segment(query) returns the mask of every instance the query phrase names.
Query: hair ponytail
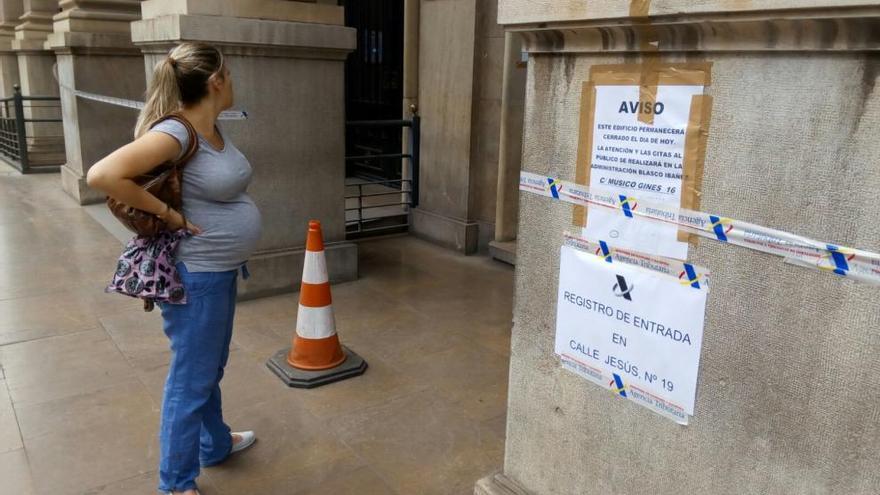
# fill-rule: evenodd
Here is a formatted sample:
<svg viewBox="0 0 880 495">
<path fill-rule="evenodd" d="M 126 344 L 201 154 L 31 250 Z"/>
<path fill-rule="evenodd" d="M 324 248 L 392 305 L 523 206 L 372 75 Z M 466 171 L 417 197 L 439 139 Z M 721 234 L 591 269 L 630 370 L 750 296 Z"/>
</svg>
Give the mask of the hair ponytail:
<svg viewBox="0 0 880 495">
<path fill-rule="evenodd" d="M 220 74 L 223 67 L 223 56 L 217 48 L 207 44 L 186 42 L 179 45 L 171 51 L 168 57 L 155 67 L 147 95 L 146 103 L 138 118 L 135 130 L 135 139 L 145 134 L 156 121 L 177 110 L 183 105 L 188 105 L 197 103 L 208 94 L 208 81 L 214 74 Z"/>
<path fill-rule="evenodd" d="M 175 67 L 170 56 L 156 66 L 149 88 L 147 101 L 138 118 L 135 130 L 135 138 L 139 138 L 150 129 L 153 123 L 168 114 L 173 112 L 179 108 L 181 97 Z"/>
</svg>

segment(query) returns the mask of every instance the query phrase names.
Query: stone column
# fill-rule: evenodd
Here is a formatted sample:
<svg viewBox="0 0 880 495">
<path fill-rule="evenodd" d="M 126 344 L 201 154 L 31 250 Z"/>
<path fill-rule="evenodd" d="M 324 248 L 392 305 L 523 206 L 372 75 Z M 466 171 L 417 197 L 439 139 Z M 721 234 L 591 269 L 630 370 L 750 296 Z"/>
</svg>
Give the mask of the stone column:
<svg viewBox="0 0 880 495">
<path fill-rule="evenodd" d="M 220 122 L 226 134 L 247 157 L 254 169 L 254 178 L 249 191 L 263 214 L 263 236 L 257 252 L 249 264 L 253 277 L 240 285 L 240 293 L 247 298 L 296 289 L 301 275 L 308 219 L 322 221 L 331 281 L 351 280 L 357 277 L 357 245 L 345 242 L 344 199 L 344 60 L 356 45 L 355 30 L 343 26 L 343 10 L 339 6 L 277 0 L 196 0 L 178 1 L 150 0 L 143 3 L 143 20 L 132 23 L 132 39 L 144 51 L 147 74 L 180 41 L 200 41 L 213 44 L 223 51 L 235 84 L 236 107 L 248 111 L 249 120 Z"/>
<path fill-rule="evenodd" d="M 22 0 L 9 0 L 0 2 L 0 96 L 9 98 L 13 93 L 13 86 L 19 83 L 18 56 L 12 49 L 12 43 L 15 37 L 15 28 L 22 14 Z"/>
<path fill-rule="evenodd" d="M 523 192 L 520 196 L 516 285 L 504 470 L 477 483 L 476 494 L 677 494 L 838 493 L 865 495 L 877 493 L 879 383 L 874 378 L 880 370 L 880 301 L 877 287 L 813 269 L 794 266 L 777 257 L 704 238 L 690 247 L 689 260 L 711 270 L 694 414 L 684 427 L 563 369 L 554 349 L 561 234 L 572 227 L 572 205 Z M 880 32 L 880 2 L 812 0 L 745 2 L 680 0 L 616 2 L 570 0 L 563 9 L 555 2 L 500 0 L 499 21 L 522 34 L 529 57 L 522 167 L 525 171 L 575 181 L 583 87 L 592 74 L 639 73 L 649 82 L 662 66 L 668 75 L 685 64 L 712 71 L 704 92 L 712 98 L 699 210 L 874 252 L 880 251 L 879 169 L 875 164 L 880 148 L 880 100 L 876 33 Z"/>
<path fill-rule="evenodd" d="M 478 250 L 479 225 L 470 218 L 469 203 L 475 50 L 475 36 L 477 7 L 475 0 L 454 0 L 442 2 L 423 2 L 420 8 L 419 49 L 419 110 L 423 117 L 421 131 L 421 179 L 419 207 L 412 210 L 411 232 L 418 236 L 470 255 Z"/>
<path fill-rule="evenodd" d="M 487 251 L 495 229 L 495 195 L 497 186 L 498 146 L 502 93 L 502 71 L 504 52 L 504 32 L 496 22 L 496 2 L 478 2 L 474 0 L 450 0 L 421 2 L 419 27 L 418 96 L 419 110 L 422 117 L 420 203 L 412 212 L 411 231 L 416 235 L 467 254 Z"/>
<path fill-rule="evenodd" d="M 15 27 L 16 38 L 11 45 L 18 55 L 19 74 L 22 94 L 26 96 L 59 96 L 59 87 L 54 74 L 55 56 L 53 52 L 45 48 L 45 42 L 52 29 L 52 18 L 59 8 L 57 0 L 24 0 L 24 13 L 21 17 L 22 23 Z M 54 169 L 65 161 L 63 131 L 61 123 L 42 123 L 27 124 L 29 161 L 33 169 Z M 47 102 L 27 102 L 24 115 L 28 118 L 56 119 L 61 115 L 57 105 Z"/>
<path fill-rule="evenodd" d="M 136 110 L 93 101 L 75 96 L 74 90 L 127 99 L 142 100 L 145 88 L 142 52 L 131 42 L 130 23 L 140 18 L 140 0 L 121 0 L 111 3 L 95 0 L 61 0 L 62 12 L 54 16 L 54 30 L 44 45 L 56 53 L 64 126 L 66 161 L 61 170 L 61 184 L 64 190 L 82 205 L 102 201 L 105 195 L 89 188 L 84 178 L 91 166 L 109 153 L 133 139 L 133 130 L 137 115 Z"/>
<path fill-rule="evenodd" d="M 515 264 L 516 252 L 518 193 L 519 175 L 521 162 L 526 65 L 522 58 L 522 44 L 519 35 L 509 32 L 505 36 L 501 117 L 501 129 L 500 133 L 496 206 L 495 239 L 490 244 L 490 252 L 493 257 L 511 264 Z"/>
</svg>

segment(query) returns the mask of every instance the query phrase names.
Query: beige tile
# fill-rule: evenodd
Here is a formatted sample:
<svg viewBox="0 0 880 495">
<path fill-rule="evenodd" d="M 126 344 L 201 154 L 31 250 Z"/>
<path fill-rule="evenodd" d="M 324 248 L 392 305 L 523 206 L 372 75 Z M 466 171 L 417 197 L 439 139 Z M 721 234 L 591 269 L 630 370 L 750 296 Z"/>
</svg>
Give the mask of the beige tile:
<svg viewBox="0 0 880 495">
<path fill-rule="evenodd" d="M 305 465 L 290 465 L 283 469 L 257 475 L 241 468 L 236 475 L 248 481 L 248 493 L 264 493 L 298 495 L 304 492 L 311 493 L 326 483 L 331 483 L 335 480 L 348 477 L 365 467 L 365 462 L 352 453 L 345 453 Z M 230 473 L 217 474 L 221 471 L 217 468 L 213 468 L 204 475 L 221 488 L 222 493 L 232 495 L 239 494 L 238 485 L 230 485 L 221 483 L 217 478 L 234 476 Z M 336 493 L 332 491 L 324 491 L 325 494 Z M 246 456 L 247 452 L 241 455 Z"/>
<path fill-rule="evenodd" d="M 158 414 L 148 407 L 143 407 L 142 411 L 128 416 L 121 414 L 114 421 L 106 422 L 99 427 L 67 430 L 59 428 L 47 434 L 24 440 L 38 492 L 42 493 L 79 495 L 90 489 L 128 478 L 155 469 L 158 461 L 158 443 L 157 436 Z"/>
<path fill-rule="evenodd" d="M 377 474 L 367 467 L 363 467 L 352 472 L 336 476 L 310 489 L 296 491 L 294 495 L 324 495 L 328 494 L 341 495 L 393 495 L 397 493 L 386 484 Z"/>
<path fill-rule="evenodd" d="M 363 375 L 313 389 L 290 389 L 287 395 L 302 404 L 317 417 L 326 420 L 387 402 L 393 399 L 425 389 L 426 385 L 416 381 L 407 373 L 402 373 L 388 365 L 385 361 L 374 355 L 359 350 L 360 354 L 368 363 L 369 367 Z"/>
<path fill-rule="evenodd" d="M 473 488 L 474 482 L 483 475 L 501 466 L 503 443 L 492 431 L 469 419 L 439 398 L 434 391 L 426 391 L 390 401 L 380 406 L 363 410 L 334 420 L 334 426 L 339 436 L 360 455 L 391 488 L 402 494 L 438 494 L 461 493 Z"/>
<path fill-rule="evenodd" d="M 96 486 L 84 492 L 84 495 L 106 495 L 129 494 L 152 494 L 157 493 L 158 475 L 156 471 L 145 472 L 125 479 L 111 482 L 104 485 Z"/>
<path fill-rule="evenodd" d="M 21 449 L 23 446 L 15 411 L 7 390 L 5 380 L 0 379 L 0 453 Z"/>
<path fill-rule="evenodd" d="M 358 318 L 337 318 L 337 330 L 343 342 L 357 351 L 364 350 L 378 356 L 391 363 L 399 362 L 421 355 L 430 354 L 468 343 L 469 339 L 445 325 L 442 320 L 429 317 L 405 306 L 400 306 L 392 311 L 373 313 L 362 313 Z"/>
<path fill-rule="evenodd" d="M 279 318 L 295 318 L 298 310 L 298 298 L 297 294 L 285 294 L 276 296 L 246 301 L 241 301 L 237 303 L 236 310 L 236 323 L 243 324 L 248 321 L 254 319 Z"/>
<path fill-rule="evenodd" d="M 113 343 L 101 329 L 82 332 L 0 347 L 0 359 L 3 363 L 8 388 L 14 404 L 18 406 L 48 401 L 92 392 L 118 384 L 132 378 L 135 374 Z"/>
<path fill-rule="evenodd" d="M 106 285 L 109 280 L 108 276 L 113 271 L 109 269 L 116 263 L 111 260 L 106 274 L 76 265 L 63 263 L 51 260 L 37 260 L 41 263 L 38 269 L 34 267 L 35 262 L 21 262 L 0 267 L 3 273 L 0 282 L 0 300 L 5 300 L 59 292 L 63 285 L 58 281 L 74 280 L 81 284 L 90 283 L 97 286 Z"/>
<path fill-rule="evenodd" d="M 455 315 L 451 315 L 441 323 L 454 332 L 466 337 L 475 343 L 509 359 L 510 353 L 510 339 L 513 325 L 512 316 L 506 309 L 491 311 Z"/>
<path fill-rule="evenodd" d="M 26 453 L 23 449 L 0 453 L 0 484 L 4 493 L 19 495 L 32 495 L 36 493 Z"/>
<path fill-rule="evenodd" d="M 477 344 L 482 346 L 499 355 L 505 357 L 509 360 L 511 349 L 511 327 L 501 326 L 503 327 L 479 328 L 474 331 L 476 335 L 475 338 Z"/>
<path fill-rule="evenodd" d="M 233 343 L 239 348 L 249 352 L 254 355 L 267 359 L 273 355 L 278 351 L 291 345 L 292 332 L 290 337 L 283 337 L 274 331 L 275 326 L 274 322 L 270 323 L 265 320 L 252 320 L 235 325 L 233 333 Z"/>
<path fill-rule="evenodd" d="M 456 405 L 462 413 L 475 420 L 483 420 L 496 417 L 506 410 L 508 372 L 508 359 L 477 345 L 466 345 L 433 354 L 421 355 L 394 365 L 400 372 L 409 372 L 417 380 L 435 387 L 442 398 Z"/>
<path fill-rule="evenodd" d="M 150 471 L 122 480 L 113 482 L 92 488 L 83 493 L 83 495 L 108 495 L 131 494 L 153 494 L 157 493 L 158 479 L 158 471 Z M 196 481 L 201 495 L 218 495 L 222 493 L 206 476 L 201 476 Z"/>
<path fill-rule="evenodd" d="M 23 437 L 27 440 L 47 435 L 79 432 L 84 431 L 99 431 L 108 425 L 125 424 L 135 418 L 153 422 L 152 427 L 157 431 L 159 410 L 155 407 L 141 382 L 132 377 L 116 385 L 100 390 L 75 396 L 40 403 L 17 406 L 16 410 Z"/>
<path fill-rule="evenodd" d="M 482 426 L 493 432 L 497 437 L 502 438 L 506 438 L 507 414 L 505 413 L 501 415 L 494 418 L 489 419 L 482 422 Z"/>
<path fill-rule="evenodd" d="M 68 312 L 63 294 L 56 293 L 38 296 L 5 300 L 0 300 L 0 345 L 26 341 L 50 336 L 67 334 L 90 329 L 97 328 L 97 320 L 90 311 L 78 311 L 72 308 Z M 46 309 L 53 308 L 52 312 Z"/>
<path fill-rule="evenodd" d="M 52 336 L 63 335 L 99 327 L 99 316 L 127 312 L 139 312 L 143 314 L 141 301 L 115 294 L 107 294 L 103 292 L 103 283 L 102 284 L 78 285 L 39 295 L 4 300 L 0 300 L 0 345 L 27 341 Z"/>
<path fill-rule="evenodd" d="M 333 299 L 333 306 L 337 318 L 344 319 L 356 318 L 366 314 L 382 314 L 395 311 L 396 307 L 394 300 L 381 293 L 373 291 L 359 283 L 346 283 L 333 286 L 331 290 Z"/>
<path fill-rule="evenodd" d="M 168 340 L 163 331 L 163 323 L 160 311 L 157 309 L 152 312 L 128 312 L 105 316 L 99 319 L 101 325 L 131 365 L 136 369 L 142 369 L 149 370 L 168 363 L 170 353 Z"/>
<path fill-rule="evenodd" d="M 290 476 L 299 470 L 331 463 L 336 459 L 353 456 L 351 450 L 336 439 L 332 431 L 313 416 L 292 397 L 284 395 L 277 398 L 238 409 L 225 415 L 227 422 L 235 428 L 255 430 L 258 441 L 248 450 L 233 456 L 222 464 L 205 470 L 211 481 L 225 493 L 232 494 L 249 493 L 259 487 L 267 487 L 267 493 L 286 493 L 292 483 Z"/>
<path fill-rule="evenodd" d="M 88 489 L 118 480 L 128 478 L 156 467 L 158 447 L 157 435 L 159 416 L 138 381 L 130 381 L 112 388 L 76 397 L 22 407 L 18 410 L 35 479 L 41 493 L 92 493 Z M 149 493 L 136 491 L 131 493 Z"/>
</svg>

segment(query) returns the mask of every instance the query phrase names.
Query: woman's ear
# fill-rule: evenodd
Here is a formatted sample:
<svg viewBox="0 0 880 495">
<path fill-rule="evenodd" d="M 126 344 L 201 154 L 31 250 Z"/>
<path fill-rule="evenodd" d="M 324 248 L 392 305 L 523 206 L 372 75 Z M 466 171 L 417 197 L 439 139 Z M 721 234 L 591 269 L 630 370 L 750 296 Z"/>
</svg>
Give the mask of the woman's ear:
<svg viewBox="0 0 880 495">
<path fill-rule="evenodd" d="M 222 74 L 216 73 L 209 77 L 209 83 L 214 90 L 218 91 L 222 90 L 224 82 Z"/>
</svg>

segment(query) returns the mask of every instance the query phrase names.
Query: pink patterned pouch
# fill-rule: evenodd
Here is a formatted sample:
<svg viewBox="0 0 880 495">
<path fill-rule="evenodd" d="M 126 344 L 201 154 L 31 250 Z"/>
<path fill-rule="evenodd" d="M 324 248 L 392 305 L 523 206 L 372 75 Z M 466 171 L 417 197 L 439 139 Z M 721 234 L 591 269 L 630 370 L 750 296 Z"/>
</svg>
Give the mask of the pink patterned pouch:
<svg viewBox="0 0 880 495">
<path fill-rule="evenodd" d="M 173 261 L 173 254 L 180 240 L 188 234 L 182 229 L 176 232 L 163 232 L 153 237 L 134 237 L 128 243 L 119 258 L 113 279 L 104 292 L 115 292 L 144 300 L 144 311 L 151 311 L 156 302 L 176 304 L 186 304 L 185 290 Z"/>
</svg>

